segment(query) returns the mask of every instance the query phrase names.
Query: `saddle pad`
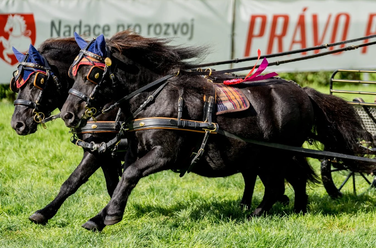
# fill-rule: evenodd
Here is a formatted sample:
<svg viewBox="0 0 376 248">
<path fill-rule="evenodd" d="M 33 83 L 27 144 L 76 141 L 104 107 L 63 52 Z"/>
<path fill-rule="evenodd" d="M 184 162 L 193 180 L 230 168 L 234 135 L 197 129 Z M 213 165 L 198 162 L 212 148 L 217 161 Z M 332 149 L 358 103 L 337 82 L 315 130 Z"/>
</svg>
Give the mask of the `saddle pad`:
<svg viewBox="0 0 376 248">
<path fill-rule="evenodd" d="M 240 90 L 234 87 L 223 85 L 225 84 L 215 84 L 214 86 L 216 94 L 217 112 L 216 114 L 219 115 L 226 113 L 236 112 L 245 110 L 249 108 L 250 104 L 248 100 Z"/>
</svg>

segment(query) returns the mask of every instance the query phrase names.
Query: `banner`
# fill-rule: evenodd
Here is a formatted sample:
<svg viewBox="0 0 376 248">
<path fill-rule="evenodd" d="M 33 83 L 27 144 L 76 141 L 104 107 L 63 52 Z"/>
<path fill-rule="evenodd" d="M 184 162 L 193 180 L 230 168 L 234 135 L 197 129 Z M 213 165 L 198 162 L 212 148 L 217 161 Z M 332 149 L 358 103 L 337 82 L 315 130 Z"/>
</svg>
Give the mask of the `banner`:
<svg viewBox="0 0 376 248">
<path fill-rule="evenodd" d="M 0 83 L 8 83 L 17 63 L 12 51 L 12 46 L 23 52 L 28 51 L 29 43 L 37 47 L 49 37 L 70 37 L 76 32 L 89 39 L 103 34 L 108 38 L 120 31 L 130 29 L 146 37 L 161 37 L 171 39 L 171 44 L 185 46 L 204 46 L 209 48 L 209 55 L 202 61 L 203 63 L 255 56 L 259 48 L 262 54 L 270 54 L 304 48 L 356 38 L 376 33 L 376 1 L 370 0 L 279 0 L 121 0 L 72 0 L 68 1 L 52 0 L 0 0 Z M 266 71 L 308 71 L 333 70 L 341 68 L 352 69 L 376 68 L 374 57 L 376 46 L 370 46 L 352 51 L 343 52 L 318 58 L 271 67 Z M 269 62 L 314 54 L 325 51 L 325 49 L 272 59 Z M 216 66 L 217 70 L 233 67 L 252 66 L 256 61 L 252 61 L 239 64 Z M 328 49 L 336 49 L 344 46 L 338 46 Z"/>
<path fill-rule="evenodd" d="M 192 46 L 201 46 L 208 47 L 210 52 L 205 61 L 213 61 L 231 58 L 231 33 L 233 6 L 233 0 L 193 0 L 189 1 L 183 0 L 100 0 L 71 0 L 67 1 L 51 0 L 26 0 L 22 1 L 14 0 L 0 0 L 0 83 L 8 83 L 11 78 L 11 73 L 15 70 L 17 62 L 12 50 L 12 45 L 18 50 L 24 52 L 28 50 L 29 44 L 33 44 L 37 48 L 45 40 L 52 37 L 72 37 L 75 31 L 89 40 L 103 33 L 108 39 L 117 32 L 130 29 L 146 37 L 159 37 L 171 39 L 171 45 Z"/>
<path fill-rule="evenodd" d="M 376 34 L 376 1 L 368 0 L 335 0 L 319 1 L 315 0 L 295 1 L 288 1 L 264 0 L 260 1 L 238 0 L 236 4 L 235 27 L 235 51 L 234 56 L 241 58 L 257 55 L 257 49 L 261 50 L 263 54 L 272 54 L 321 45 Z M 355 69 L 376 68 L 376 45 L 355 50 L 337 53 L 317 58 L 272 67 L 272 71 L 311 71 L 343 69 Z M 355 44 L 361 44 L 368 41 L 354 43 L 325 49 L 272 59 L 269 62 L 315 54 Z"/>
</svg>

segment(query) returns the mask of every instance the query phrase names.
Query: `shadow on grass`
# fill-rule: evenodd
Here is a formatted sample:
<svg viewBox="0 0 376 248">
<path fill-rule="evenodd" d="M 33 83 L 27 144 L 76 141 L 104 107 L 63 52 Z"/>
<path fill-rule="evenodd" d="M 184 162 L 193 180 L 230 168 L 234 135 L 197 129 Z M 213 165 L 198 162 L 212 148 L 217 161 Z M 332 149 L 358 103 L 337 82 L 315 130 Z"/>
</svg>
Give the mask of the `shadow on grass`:
<svg viewBox="0 0 376 248">
<path fill-rule="evenodd" d="M 322 196 L 318 195 L 312 195 L 309 197 L 310 201 L 308 211 L 313 214 L 333 215 L 337 215 L 343 213 L 350 214 L 354 214 L 361 211 L 366 213 L 370 212 L 374 212 L 376 208 L 376 190 L 371 190 L 366 193 L 361 195 L 345 194 L 341 197 L 336 199 L 332 199 L 329 195 Z"/>
<path fill-rule="evenodd" d="M 203 219 L 208 219 L 222 221 L 228 219 L 242 222 L 246 220 L 261 201 L 262 200 L 254 197 L 251 209 L 245 209 L 240 206 L 240 200 L 222 200 L 214 199 L 208 200 L 182 201 L 172 203 L 167 206 L 162 204 L 158 205 L 145 203 L 141 204 L 136 203 L 132 204 L 132 208 L 133 216 L 137 218 L 143 217 L 147 215 L 155 217 L 159 216 L 176 217 L 181 216 L 195 221 L 199 221 Z M 327 195 L 322 196 L 317 194 L 310 195 L 307 210 L 312 215 L 327 215 L 350 214 L 354 214 L 361 211 L 366 213 L 375 211 L 376 203 L 376 190 L 360 196 L 350 195 L 345 195 L 337 199 L 332 199 Z M 267 215 L 273 217 L 278 217 L 287 216 L 295 214 L 293 207 L 294 199 L 290 199 L 290 202 L 287 206 L 277 202 L 272 208 Z"/>
</svg>

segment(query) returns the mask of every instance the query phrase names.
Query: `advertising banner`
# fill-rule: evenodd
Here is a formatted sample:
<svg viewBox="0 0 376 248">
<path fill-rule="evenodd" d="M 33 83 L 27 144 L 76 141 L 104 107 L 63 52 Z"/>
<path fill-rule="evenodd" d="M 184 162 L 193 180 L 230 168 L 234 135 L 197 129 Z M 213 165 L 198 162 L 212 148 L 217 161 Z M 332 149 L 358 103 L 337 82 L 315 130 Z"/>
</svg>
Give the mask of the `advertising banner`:
<svg viewBox="0 0 376 248">
<path fill-rule="evenodd" d="M 11 73 L 15 70 L 17 62 L 12 50 L 12 45 L 18 50 L 24 52 L 28 50 L 29 44 L 33 44 L 37 48 L 46 39 L 54 37 L 72 37 L 75 31 L 89 40 L 103 33 L 107 39 L 117 32 L 130 29 L 146 37 L 158 37 L 171 39 L 171 45 L 192 46 L 203 46 L 208 47 L 210 52 L 205 61 L 212 61 L 231 58 L 231 33 L 233 6 L 233 1 L 225 0 L 136 0 L 100 0 L 71 0 L 67 1 L 51 0 L 27 0 L 23 1 L 13 0 L 0 0 L 0 83 L 8 83 L 11 77 Z"/>
<path fill-rule="evenodd" d="M 236 2 L 236 13 L 234 21 L 236 25 L 235 51 L 234 56 L 242 58 L 257 55 L 257 49 L 261 50 L 262 54 L 272 54 L 321 45 L 376 34 L 376 1 L 348 0 L 310 0 L 299 1 L 287 0 L 283 1 L 271 0 L 256 1 L 240 0 Z M 376 68 L 376 45 L 353 50 L 303 61 L 285 64 L 273 68 L 274 71 L 306 71 L 333 70 L 341 68 L 351 69 Z M 315 54 L 355 44 L 362 44 L 362 42 L 332 47 L 327 50 L 319 50 L 273 59 L 269 61 L 281 60 Z"/>
<path fill-rule="evenodd" d="M 46 39 L 56 37 L 72 37 L 75 31 L 89 40 L 103 33 L 108 38 L 120 31 L 130 29 L 146 37 L 158 37 L 171 39 L 171 44 L 185 46 L 204 46 L 209 48 L 209 53 L 202 63 L 255 56 L 260 48 L 262 55 L 289 51 L 376 34 L 376 1 L 370 0 L 175 0 L 73 0 L 66 1 L 56 0 L 0 0 L 0 83 L 8 83 L 17 63 L 12 51 L 12 46 L 25 53 L 31 43 L 37 48 Z M 318 58 L 271 67 L 266 70 L 291 72 L 300 71 L 334 70 L 339 68 L 356 69 L 375 68 L 376 45 L 350 51 L 343 52 Z M 315 54 L 328 50 L 324 49 L 271 59 L 270 62 Z M 214 68 L 218 70 L 231 67 L 254 65 L 254 60 L 241 64 L 225 65 Z M 336 49 L 346 45 L 342 45 L 327 49 Z"/>
</svg>

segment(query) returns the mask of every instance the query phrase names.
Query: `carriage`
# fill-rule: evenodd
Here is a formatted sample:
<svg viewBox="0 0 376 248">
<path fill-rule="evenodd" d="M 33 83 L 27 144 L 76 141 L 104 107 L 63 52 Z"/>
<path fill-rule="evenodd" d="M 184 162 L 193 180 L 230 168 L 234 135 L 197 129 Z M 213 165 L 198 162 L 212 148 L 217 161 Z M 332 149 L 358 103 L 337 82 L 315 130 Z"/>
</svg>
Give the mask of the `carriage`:
<svg viewBox="0 0 376 248">
<path fill-rule="evenodd" d="M 330 95 L 338 95 L 348 99 L 348 103 L 354 108 L 360 117 L 367 131 L 372 134 L 373 137 L 376 137 L 376 93 L 373 86 L 376 85 L 376 81 L 368 79 L 376 75 L 376 70 L 360 70 L 338 69 L 333 72 L 330 78 L 329 91 Z M 341 196 L 343 192 L 351 192 L 355 194 L 358 194 L 362 192 L 357 192 L 357 188 L 368 188 L 364 185 L 369 185 L 368 189 L 376 188 L 376 176 L 371 173 L 363 171 L 357 167 L 343 163 L 334 159 L 324 159 L 321 163 L 321 175 L 323 184 L 327 192 L 333 199 Z M 360 143 L 359 145 L 365 148 L 365 153 L 375 153 L 374 144 L 370 144 Z M 346 85 L 358 85 L 358 88 L 363 89 L 355 91 L 346 89 Z M 340 77 L 341 73 L 345 73 L 349 79 L 341 79 Z"/>
</svg>

